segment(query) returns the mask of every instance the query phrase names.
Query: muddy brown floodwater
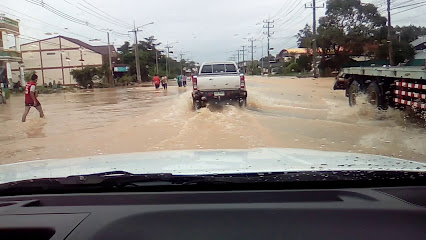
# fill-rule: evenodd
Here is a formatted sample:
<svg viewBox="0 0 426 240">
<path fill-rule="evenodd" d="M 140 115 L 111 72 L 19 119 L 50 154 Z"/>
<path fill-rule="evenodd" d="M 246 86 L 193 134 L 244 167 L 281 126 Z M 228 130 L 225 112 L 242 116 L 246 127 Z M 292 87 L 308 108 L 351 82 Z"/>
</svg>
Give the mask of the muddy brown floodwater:
<svg viewBox="0 0 426 240">
<path fill-rule="evenodd" d="M 301 79 L 286 77 L 247 77 L 247 86 L 249 94 L 247 108 L 243 109 L 234 106 L 214 107 L 192 111 L 191 90 L 172 86 L 166 91 L 149 88 L 121 88 L 46 95 L 39 96 L 46 115 L 46 119 L 39 119 L 37 111 L 32 109 L 25 124 L 20 122 L 23 106 L 23 95 L 12 97 L 7 105 L 0 105 L 0 164 L 43 159 L 67 158 L 120 153 L 188 149 L 240 149 L 264 147 L 297 148 L 331 151 L 365 153 L 381 155 L 426 162 L 426 132 L 424 128 L 412 126 L 404 121 L 399 111 L 391 110 L 380 112 L 365 104 L 350 108 L 343 91 L 332 91 L 333 79 Z"/>
</svg>

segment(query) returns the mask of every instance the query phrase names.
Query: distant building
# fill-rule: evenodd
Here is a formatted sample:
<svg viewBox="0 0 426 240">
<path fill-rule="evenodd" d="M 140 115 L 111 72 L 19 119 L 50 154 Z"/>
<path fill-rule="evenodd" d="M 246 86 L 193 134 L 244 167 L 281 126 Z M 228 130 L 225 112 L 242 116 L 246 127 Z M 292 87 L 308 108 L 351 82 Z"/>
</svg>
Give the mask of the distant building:
<svg viewBox="0 0 426 240">
<path fill-rule="evenodd" d="M 45 39 L 24 44 L 21 45 L 22 58 L 25 71 L 30 71 L 34 70 L 39 77 L 38 83 L 41 85 L 51 82 L 61 83 L 65 85 L 75 85 L 77 83 L 70 73 L 74 69 L 82 69 L 87 66 L 94 67 L 101 67 L 103 64 L 108 62 L 108 46 L 93 46 L 76 39 L 63 36 L 57 36 Z M 18 81 L 19 77 L 20 68 L 19 64 L 12 64 L 12 74 L 14 82 Z M 110 45 L 112 59 L 114 64 L 117 56 L 114 46 Z"/>
<path fill-rule="evenodd" d="M 21 71 L 20 64 L 18 64 L 22 62 L 22 58 L 20 50 L 19 37 L 20 33 L 19 28 L 19 22 L 15 20 L 6 17 L 0 14 L 0 83 L 7 83 L 11 88 L 12 84 L 12 64 L 16 64 L 17 74 L 17 81 L 21 80 L 24 81 L 23 76 L 23 71 Z M 15 46 L 10 48 L 5 45 L 6 40 L 8 37 L 8 35 L 14 35 L 15 42 Z"/>
<path fill-rule="evenodd" d="M 298 59 L 300 56 L 305 55 L 312 55 L 312 51 L 311 49 L 303 48 L 293 48 L 291 49 L 285 49 L 281 50 L 279 54 L 277 55 L 277 59 L 282 62 L 287 62 L 291 61 L 292 58 Z"/>
<path fill-rule="evenodd" d="M 416 53 L 414 58 L 417 59 L 426 59 L 426 36 L 420 36 L 418 39 L 410 43 L 414 48 Z"/>
</svg>

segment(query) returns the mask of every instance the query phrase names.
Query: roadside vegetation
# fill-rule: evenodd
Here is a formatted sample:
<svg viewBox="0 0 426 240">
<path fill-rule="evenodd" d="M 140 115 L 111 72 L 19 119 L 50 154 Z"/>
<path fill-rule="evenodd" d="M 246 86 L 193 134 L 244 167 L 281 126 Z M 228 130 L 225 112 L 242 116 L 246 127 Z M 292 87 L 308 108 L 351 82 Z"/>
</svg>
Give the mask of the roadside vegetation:
<svg viewBox="0 0 426 240">
<path fill-rule="evenodd" d="M 322 77 L 329 75 L 333 72 L 347 66 L 359 66 L 360 63 L 353 60 L 354 56 L 362 56 L 370 61 L 364 62 L 365 66 L 389 64 L 388 51 L 389 47 L 389 43 L 387 39 L 388 29 L 386 24 L 387 19 L 379 13 L 377 6 L 370 3 L 363 3 L 359 0 L 329 0 L 327 3 L 326 15 L 319 19 L 316 38 L 313 37 L 312 27 L 307 25 L 297 33 L 299 47 L 311 49 L 313 41 L 317 42 L 321 58 L 319 66 Z M 394 52 L 393 57 L 395 61 L 395 65 L 408 63 L 413 57 L 415 52 L 410 43 L 419 37 L 426 34 L 426 28 L 422 27 L 411 26 L 397 26 L 392 29 L 392 41 Z"/>
</svg>

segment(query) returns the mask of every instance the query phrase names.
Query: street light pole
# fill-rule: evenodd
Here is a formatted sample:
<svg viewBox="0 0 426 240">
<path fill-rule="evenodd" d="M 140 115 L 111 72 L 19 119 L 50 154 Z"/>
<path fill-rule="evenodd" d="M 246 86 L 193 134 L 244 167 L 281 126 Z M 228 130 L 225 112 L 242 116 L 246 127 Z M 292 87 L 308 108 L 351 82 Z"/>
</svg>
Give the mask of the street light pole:
<svg viewBox="0 0 426 240">
<path fill-rule="evenodd" d="M 179 54 L 180 56 L 180 61 L 181 75 L 183 75 L 183 68 L 182 64 L 183 56 L 186 54 Z"/>
<path fill-rule="evenodd" d="M 169 72 L 168 61 L 170 50 L 170 49 L 174 47 L 172 45 L 171 47 L 167 41 L 167 45 L 165 47 L 167 50 L 166 66 L 166 76 L 168 77 L 169 74 L 167 73 Z"/>
</svg>

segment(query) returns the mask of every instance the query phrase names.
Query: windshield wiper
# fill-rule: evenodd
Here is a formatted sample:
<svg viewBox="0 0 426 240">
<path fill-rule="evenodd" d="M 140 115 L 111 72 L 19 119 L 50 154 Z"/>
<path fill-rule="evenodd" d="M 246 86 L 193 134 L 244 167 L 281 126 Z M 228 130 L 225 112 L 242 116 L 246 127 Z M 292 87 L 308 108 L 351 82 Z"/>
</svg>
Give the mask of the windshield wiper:
<svg viewBox="0 0 426 240">
<path fill-rule="evenodd" d="M 203 190 L 222 189 L 226 190 L 269 189 L 287 189 L 320 188 L 376 187 L 395 186 L 426 186 L 426 173 L 420 172 L 376 171 L 326 171 L 318 172 L 314 171 L 294 172 L 250 173 L 223 174 L 205 175 L 174 175 L 170 173 L 148 174 L 134 174 L 122 171 L 115 171 L 86 175 L 79 175 L 62 178 L 42 179 L 28 180 L 3 184 L 0 185 L 0 195 L 40 194 L 51 193 L 86 192 L 131 191 L 163 191 L 178 190 L 182 189 L 187 190 Z"/>
</svg>

